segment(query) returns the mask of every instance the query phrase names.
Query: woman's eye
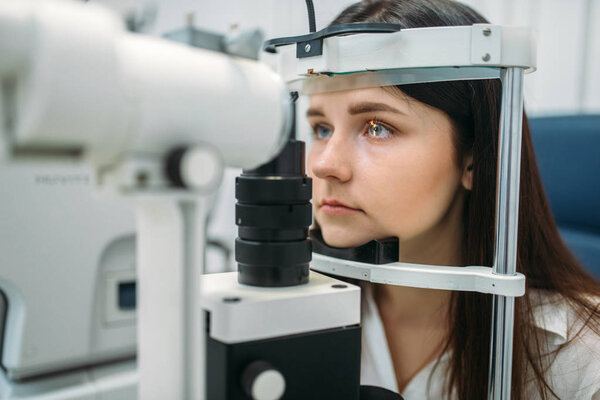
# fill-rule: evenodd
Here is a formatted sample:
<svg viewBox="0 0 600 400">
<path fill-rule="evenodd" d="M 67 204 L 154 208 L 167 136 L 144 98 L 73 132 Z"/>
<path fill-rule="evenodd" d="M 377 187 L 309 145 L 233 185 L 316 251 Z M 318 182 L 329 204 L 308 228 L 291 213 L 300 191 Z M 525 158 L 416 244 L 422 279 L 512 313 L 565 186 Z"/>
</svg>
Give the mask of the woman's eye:
<svg viewBox="0 0 600 400">
<path fill-rule="evenodd" d="M 383 139 L 393 135 L 392 131 L 380 123 L 374 120 L 370 120 L 367 126 L 367 132 L 366 132 L 369 137 L 379 139 Z"/>
<path fill-rule="evenodd" d="M 325 139 L 329 138 L 332 134 L 332 130 L 329 128 L 323 125 L 316 125 L 314 128 L 314 135 L 316 139 Z"/>
</svg>

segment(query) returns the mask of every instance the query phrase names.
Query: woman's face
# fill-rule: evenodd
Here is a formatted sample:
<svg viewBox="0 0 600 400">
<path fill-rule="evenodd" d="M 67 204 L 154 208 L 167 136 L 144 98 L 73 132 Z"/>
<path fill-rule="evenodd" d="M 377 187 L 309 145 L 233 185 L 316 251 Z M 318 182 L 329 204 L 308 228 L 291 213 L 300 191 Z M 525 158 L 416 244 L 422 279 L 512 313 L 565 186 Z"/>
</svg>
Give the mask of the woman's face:
<svg viewBox="0 0 600 400">
<path fill-rule="evenodd" d="M 307 116 L 314 133 L 314 139 L 308 155 L 309 174 L 313 179 L 313 200 L 315 216 L 326 242 L 333 247 L 353 247 L 377 238 L 396 237 L 406 244 L 439 240 L 439 235 L 458 234 L 462 207 L 464 198 L 463 186 L 470 190 L 470 170 L 457 164 L 451 121 L 444 112 L 410 98 L 394 94 L 381 88 L 369 88 L 312 95 Z"/>
</svg>

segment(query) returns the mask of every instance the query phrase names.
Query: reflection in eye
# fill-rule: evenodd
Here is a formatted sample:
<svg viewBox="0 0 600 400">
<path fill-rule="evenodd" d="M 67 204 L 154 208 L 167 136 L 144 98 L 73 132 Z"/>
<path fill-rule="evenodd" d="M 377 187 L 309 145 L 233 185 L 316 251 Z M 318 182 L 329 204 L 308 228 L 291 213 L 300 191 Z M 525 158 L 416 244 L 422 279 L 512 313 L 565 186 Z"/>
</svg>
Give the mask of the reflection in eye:
<svg viewBox="0 0 600 400">
<path fill-rule="evenodd" d="M 367 129 L 367 133 L 369 137 L 381 139 L 386 138 L 392 135 L 393 133 L 387 128 L 377 121 L 375 120 L 370 120 Z"/>
<path fill-rule="evenodd" d="M 314 135 L 317 140 L 329 138 L 332 134 L 333 133 L 331 129 L 326 126 L 322 125 L 318 125 L 314 126 L 313 131 L 314 129 Z"/>
</svg>

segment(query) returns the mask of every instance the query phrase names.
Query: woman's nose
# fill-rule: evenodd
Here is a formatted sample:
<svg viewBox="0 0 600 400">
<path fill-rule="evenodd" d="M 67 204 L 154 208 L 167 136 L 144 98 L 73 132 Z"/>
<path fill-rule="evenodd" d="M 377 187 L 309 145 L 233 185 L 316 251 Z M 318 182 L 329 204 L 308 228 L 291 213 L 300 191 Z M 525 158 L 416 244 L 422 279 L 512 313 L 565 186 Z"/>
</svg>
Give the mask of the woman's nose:
<svg viewBox="0 0 600 400">
<path fill-rule="evenodd" d="M 344 182 L 349 181 L 352 176 L 352 171 L 350 161 L 351 157 L 350 153 L 344 144 L 340 141 L 341 137 L 333 135 L 314 156 L 311 168 L 313 175 L 319 178 L 333 181 Z"/>
</svg>

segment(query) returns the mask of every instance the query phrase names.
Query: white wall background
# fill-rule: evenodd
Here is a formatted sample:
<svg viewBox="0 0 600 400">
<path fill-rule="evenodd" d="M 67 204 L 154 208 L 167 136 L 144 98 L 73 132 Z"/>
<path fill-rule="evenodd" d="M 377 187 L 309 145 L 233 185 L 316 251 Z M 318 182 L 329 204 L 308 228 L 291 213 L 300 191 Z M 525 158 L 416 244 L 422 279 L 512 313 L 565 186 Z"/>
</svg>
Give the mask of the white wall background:
<svg viewBox="0 0 600 400">
<path fill-rule="evenodd" d="M 600 0 L 464 0 L 493 23 L 512 25 L 529 25 L 536 31 L 538 42 L 538 71 L 525 78 L 525 103 L 529 115 L 600 113 Z M 107 3 L 123 12 L 132 5 L 157 6 L 156 18 L 149 32 L 157 35 L 184 27 L 188 15 L 193 14 L 196 27 L 225 33 L 236 26 L 242 29 L 258 27 L 263 29 L 266 38 L 296 35 L 308 33 L 308 20 L 304 0 L 224 0 L 220 1 L 192 0 L 96 0 Z M 230 170 L 226 175 L 219 204 L 209 231 L 210 235 L 220 239 L 231 245 L 235 236 L 233 179 L 240 171 Z M 343 9 L 355 1 L 341 0 L 314 0 L 316 14 L 317 30 L 323 28 Z M 301 137 L 308 132 L 306 125 L 300 125 L 299 133 Z"/>
</svg>

